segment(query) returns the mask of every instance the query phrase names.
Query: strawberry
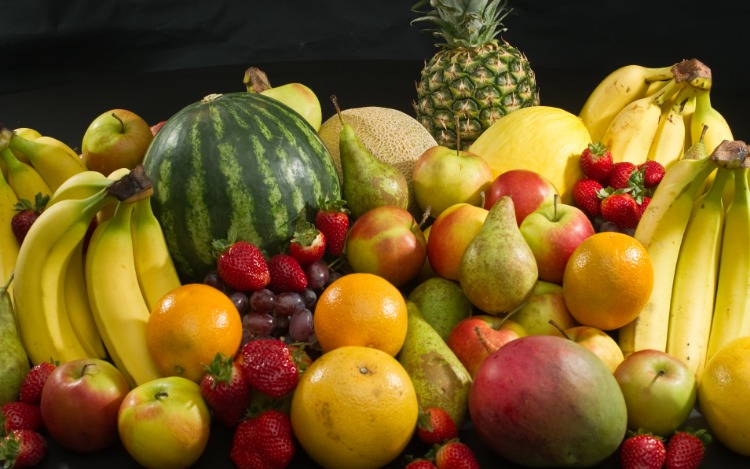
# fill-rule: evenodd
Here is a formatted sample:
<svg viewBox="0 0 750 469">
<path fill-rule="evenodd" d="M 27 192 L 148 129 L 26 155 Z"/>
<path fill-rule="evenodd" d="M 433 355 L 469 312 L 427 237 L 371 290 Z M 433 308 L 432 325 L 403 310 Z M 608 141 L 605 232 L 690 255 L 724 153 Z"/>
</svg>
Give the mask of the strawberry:
<svg viewBox="0 0 750 469">
<path fill-rule="evenodd" d="M 344 207 L 345 203 L 343 200 L 335 200 L 321 203 L 315 217 L 315 226 L 326 236 L 326 249 L 329 254 L 333 256 L 340 256 L 343 252 L 344 247 L 349 225 L 349 211 Z"/>
<path fill-rule="evenodd" d="M 230 458 L 238 469 L 254 469 L 258 468 L 279 469 L 288 467 L 294 457 L 295 449 L 293 439 L 291 421 L 289 415 L 278 410 L 271 409 L 263 411 L 257 416 L 241 421 L 235 430 L 230 451 Z"/>
<path fill-rule="evenodd" d="M 659 184 L 663 178 L 665 173 L 665 169 L 663 165 L 656 161 L 652 160 L 648 160 L 637 166 L 637 169 L 643 173 L 643 184 L 645 188 L 652 188 Z"/>
<path fill-rule="evenodd" d="M 274 338 L 259 338 L 248 342 L 241 349 L 242 368 L 246 379 L 251 386 L 261 392 L 274 398 L 280 397 L 295 389 L 299 381 L 300 370 L 297 363 L 302 363 L 302 357 L 307 354 L 301 349 L 293 349 L 282 340 Z"/>
<path fill-rule="evenodd" d="M 630 178 L 636 168 L 635 164 L 628 162 L 618 162 L 613 164 L 612 170 L 608 176 L 604 185 L 616 190 L 619 189 L 626 189 L 629 185 Z"/>
<path fill-rule="evenodd" d="M 601 214 L 604 219 L 613 223 L 622 230 L 636 227 L 640 219 L 640 209 L 636 201 L 630 194 L 625 192 L 616 191 L 608 195 L 601 201 Z"/>
<path fill-rule="evenodd" d="M 13 430 L 29 430 L 38 431 L 43 428 L 43 422 L 39 405 L 30 404 L 18 401 L 12 401 L 4 404 L 0 407 L 0 429 L 4 429 L 5 435 Z"/>
<path fill-rule="evenodd" d="M 436 445 L 434 455 L 435 464 L 438 469 L 479 469 L 479 465 L 473 452 L 470 447 L 456 439 L 447 442 L 441 445 Z"/>
<path fill-rule="evenodd" d="M 587 178 L 576 180 L 573 186 L 572 191 L 573 198 L 577 207 L 579 208 L 590 217 L 594 218 L 600 215 L 600 208 L 601 200 L 598 194 L 603 188 L 602 184 L 593 179 Z"/>
<path fill-rule="evenodd" d="M 640 212 L 641 218 L 651 200 L 651 198 L 646 196 L 643 196 L 640 204 L 639 205 Z"/>
<path fill-rule="evenodd" d="M 417 458 L 411 460 L 403 469 L 437 469 L 433 462 L 428 459 L 424 458 Z"/>
<path fill-rule="evenodd" d="M 261 250 L 253 244 L 246 241 L 215 240 L 212 245 L 217 256 L 216 261 L 218 275 L 227 286 L 239 291 L 256 291 L 264 288 L 270 283 L 270 274 L 268 265 Z"/>
<path fill-rule="evenodd" d="M 620 460 L 622 469 L 660 469 L 664 464 L 666 457 L 666 450 L 662 438 L 648 433 L 633 433 L 631 432 L 621 445 L 620 450 Z"/>
<path fill-rule="evenodd" d="M 20 246 L 32 225 L 41 214 L 49 200 L 49 195 L 43 195 L 37 192 L 34 203 L 26 199 L 21 199 L 16 203 L 14 208 L 18 213 L 14 214 L 11 220 L 11 228 Z"/>
<path fill-rule="evenodd" d="M 593 179 L 598 182 L 603 183 L 611 172 L 614 164 L 611 152 L 606 147 L 602 142 L 589 144 L 587 148 L 583 150 L 579 160 L 580 165 L 582 170 L 587 177 Z"/>
<path fill-rule="evenodd" d="M 289 244 L 289 254 L 296 259 L 303 268 L 322 258 L 325 252 L 326 244 L 326 236 L 314 225 L 300 218 Z"/>
<path fill-rule="evenodd" d="M 268 260 L 268 266 L 270 274 L 270 279 L 269 288 L 276 293 L 291 292 L 301 293 L 307 286 L 307 278 L 303 269 L 297 259 L 288 254 L 281 253 L 273 256 Z"/>
<path fill-rule="evenodd" d="M 0 441 L 0 461 L 4 461 L 3 468 L 22 468 L 36 466 L 45 458 L 48 449 L 46 439 L 39 433 L 32 430 L 13 430 Z"/>
<path fill-rule="evenodd" d="M 43 388 L 50 374 L 58 366 L 57 362 L 41 362 L 31 368 L 24 378 L 21 385 L 19 393 L 19 401 L 30 404 L 40 405 L 41 400 L 41 396 Z"/>
<path fill-rule="evenodd" d="M 247 380 L 239 363 L 218 353 L 213 360 L 210 365 L 206 366 L 206 372 L 200 382 L 201 394 L 216 418 L 224 425 L 228 427 L 234 427 L 245 417 L 252 393 L 252 389 Z"/>
<path fill-rule="evenodd" d="M 445 409 L 437 407 L 429 407 L 425 409 L 420 408 L 417 423 L 416 433 L 419 440 L 430 445 L 442 443 L 459 437 L 457 426 Z"/>
<path fill-rule="evenodd" d="M 705 454 L 705 445 L 710 443 L 712 439 L 710 434 L 703 429 L 693 431 L 689 427 L 683 431 L 677 431 L 670 438 L 666 448 L 666 456 L 665 465 L 666 469 L 696 469 L 700 466 Z"/>
</svg>

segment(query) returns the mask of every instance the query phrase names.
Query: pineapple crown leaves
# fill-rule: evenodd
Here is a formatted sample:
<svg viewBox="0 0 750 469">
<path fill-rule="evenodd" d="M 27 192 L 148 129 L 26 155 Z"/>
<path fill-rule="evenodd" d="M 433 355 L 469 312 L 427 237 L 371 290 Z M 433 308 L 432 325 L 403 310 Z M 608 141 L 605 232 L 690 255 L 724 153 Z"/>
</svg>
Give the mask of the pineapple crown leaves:
<svg viewBox="0 0 750 469">
<path fill-rule="evenodd" d="M 43 195 L 40 191 L 35 195 L 35 199 L 33 203 L 27 199 L 23 198 L 21 199 L 15 204 L 14 209 L 17 211 L 24 211 L 26 210 L 42 212 L 46 206 L 50 199 L 50 195 Z"/>
<path fill-rule="evenodd" d="M 435 46 L 448 48 L 467 47 L 472 48 L 484 44 L 493 42 L 498 34 L 507 30 L 501 21 L 513 10 L 506 7 L 508 0 L 420 0 L 412 6 L 412 11 L 426 14 L 413 20 L 411 24 L 423 21 L 432 22 L 437 28 L 423 30 L 427 32 L 432 32 L 433 36 L 444 39 L 446 43 L 439 43 Z M 421 9 L 429 3 L 433 9 L 427 12 Z"/>
</svg>

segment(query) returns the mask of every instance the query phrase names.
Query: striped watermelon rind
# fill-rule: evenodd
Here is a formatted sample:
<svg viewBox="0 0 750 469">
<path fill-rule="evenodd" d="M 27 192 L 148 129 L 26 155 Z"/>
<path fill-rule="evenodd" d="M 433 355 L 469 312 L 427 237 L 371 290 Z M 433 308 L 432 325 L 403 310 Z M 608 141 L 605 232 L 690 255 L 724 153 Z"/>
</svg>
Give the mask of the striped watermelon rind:
<svg viewBox="0 0 750 469">
<path fill-rule="evenodd" d="M 330 154 L 314 129 L 296 112 L 274 99 L 258 94 L 238 92 L 209 96 L 184 108 L 168 119 L 153 140 L 144 158 L 144 168 L 154 187 L 152 199 L 153 210 L 161 224 L 176 267 L 183 282 L 200 282 L 216 265 L 211 246 L 214 239 L 227 239 L 231 232 L 261 248 L 267 256 L 283 252 L 300 216 L 312 221 L 320 199 L 341 199 L 339 180 Z"/>
</svg>

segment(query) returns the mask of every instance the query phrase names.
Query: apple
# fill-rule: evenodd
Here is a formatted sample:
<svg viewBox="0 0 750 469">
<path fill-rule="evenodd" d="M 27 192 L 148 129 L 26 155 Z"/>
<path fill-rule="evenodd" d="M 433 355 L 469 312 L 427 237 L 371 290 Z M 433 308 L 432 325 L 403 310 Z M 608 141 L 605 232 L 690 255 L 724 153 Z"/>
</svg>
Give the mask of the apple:
<svg viewBox="0 0 750 469">
<path fill-rule="evenodd" d="M 565 267 L 571 254 L 583 240 L 595 233 L 594 227 L 586 214 L 577 207 L 559 202 L 559 197 L 555 194 L 553 204 L 544 205 L 524 218 L 519 227 L 522 235 L 531 249 L 537 262 L 540 279 L 558 284 L 562 284 Z"/>
<path fill-rule="evenodd" d="M 555 194 L 559 194 L 557 188 L 549 179 L 534 171 L 523 169 L 512 169 L 499 174 L 493 181 L 485 200 L 484 208 L 490 209 L 500 197 L 507 195 L 513 198 L 517 224 L 520 225 L 526 216 L 544 205 L 553 203 Z"/>
<path fill-rule="evenodd" d="M 105 112 L 95 118 L 90 124 L 84 133 L 81 148 L 83 160 L 89 170 L 97 171 L 107 175 L 120 168 L 132 169 L 139 163 L 141 163 L 154 136 L 151 128 L 145 120 L 131 111 L 123 109 L 114 109 Z"/>
<path fill-rule="evenodd" d="M 616 453 L 627 431 L 627 412 L 625 400 L 616 380 L 606 365 L 589 350 L 570 340 L 550 335 L 523 336 L 506 344 L 488 356 L 477 369 L 470 390 L 468 403 L 470 419 L 479 438 L 494 452 L 506 460 L 525 467 L 594 467 Z"/>
<path fill-rule="evenodd" d="M 472 205 L 481 205 L 483 198 L 493 181 L 492 172 L 486 161 L 480 156 L 470 152 L 453 149 L 439 145 L 426 149 L 414 164 L 412 175 L 413 189 L 417 203 L 421 210 L 426 211 L 430 206 L 430 214 L 435 218 L 447 208 L 457 203 L 468 203 Z"/>
<path fill-rule="evenodd" d="M 186 468 L 193 465 L 203 453 L 209 440 L 211 420 L 209 409 L 203 398 L 198 384 L 184 377 L 172 376 L 148 381 L 134 388 L 126 395 L 119 408 L 117 427 L 121 441 L 127 452 L 141 465 L 148 468 Z"/>
<path fill-rule="evenodd" d="M 385 205 L 368 210 L 353 222 L 347 237 L 345 249 L 347 259 L 353 271 L 379 275 L 398 287 L 415 278 L 422 268 L 426 257 L 426 242 L 421 227 L 408 210 L 394 206 Z"/>
<path fill-rule="evenodd" d="M 513 340 L 526 336 L 526 333 L 522 326 L 513 320 L 491 315 L 479 314 L 463 319 L 455 325 L 446 339 L 446 343 L 473 378 L 480 364 L 493 352 Z"/>
<path fill-rule="evenodd" d="M 150 126 L 150 129 L 153 135 L 155 136 L 158 132 L 163 127 L 166 122 L 165 120 L 162 120 L 153 125 Z"/>
<path fill-rule="evenodd" d="M 689 417 L 696 403 L 697 385 L 695 374 L 684 362 L 663 351 L 652 349 L 643 349 L 628 355 L 615 370 L 614 376 L 621 388 L 627 404 L 628 414 L 628 428 L 634 430 L 643 429 L 656 435 L 666 437 L 679 428 Z"/>
<path fill-rule="evenodd" d="M 101 359 L 88 358 L 64 362 L 58 365 L 49 376 L 42 391 L 40 409 L 44 425 L 50 435 L 58 444 L 73 451 L 85 453 L 99 451 L 107 448 L 118 440 L 117 417 L 120 406 L 130 388 L 124 376 L 114 365 Z"/>
<path fill-rule="evenodd" d="M 567 308 L 564 299 L 562 286 L 558 284 L 539 280 L 536 284 L 529 300 L 512 315 L 512 319 L 523 327 L 528 335 L 555 335 L 563 337 L 563 333 L 560 328 L 564 329 L 579 325 Z M 551 320 L 560 327 L 552 325 Z"/>
<path fill-rule="evenodd" d="M 481 207 L 465 203 L 459 203 L 451 206 L 445 210 L 435 219 L 430 227 L 430 235 L 427 242 L 427 256 L 433 271 L 439 276 L 452 280 L 458 280 L 459 265 L 465 249 L 478 233 L 483 225 L 489 211 Z"/>
<path fill-rule="evenodd" d="M 564 335 L 569 339 L 574 341 L 587 348 L 600 358 L 608 367 L 613 374 L 624 358 L 622 350 L 616 340 L 606 332 L 594 327 L 580 325 L 564 329 Z"/>
</svg>

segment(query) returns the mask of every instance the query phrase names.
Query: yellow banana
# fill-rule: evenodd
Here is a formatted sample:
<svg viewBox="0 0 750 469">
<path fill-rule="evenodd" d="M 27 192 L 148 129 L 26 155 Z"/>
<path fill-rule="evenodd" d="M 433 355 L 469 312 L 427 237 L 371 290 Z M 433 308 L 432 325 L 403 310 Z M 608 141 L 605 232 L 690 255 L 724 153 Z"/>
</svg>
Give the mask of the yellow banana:
<svg viewBox="0 0 750 469">
<path fill-rule="evenodd" d="M 626 65 L 615 70 L 605 77 L 595 88 L 589 96 L 580 111 L 579 116 L 589 131 L 592 141 L 597 142 L 601 140 L 609 124 L 619 111 L 632 102 L 645 96 L 649 89 L 650 82 L 672 79 L 671 67 L 649 68 L 637 65 Z"/>
<path fill-rule="evenodd" d="M 62 200 L 71 199 L 78 199 L 85 198 L 97 192 L 111 184 L 112 180 L 108 179 L 98 171 L 88 171 L 88 170 L 76 174 L 67 179 L 53 194 L 48 203 L 48 207 Z"/>
<path fill-rule="evenodd" d="M 731 128 L 723 116 L 717 110 L 712 107 L 710 97 L 710 90 L 702 90 L 696 97 L 696 102 L 694 111 L 691 118 L 690 127 L 690 133 L 692 141 L 697 141 L 703 131 L 703 126 L 707 127 L 704 138 L 704 142 L 708 153 L 712 153 L 721 142 L 725 140 L 729 141 L 734 140 L 733 133 Z"/>
<path fill-rule="evenodd" d="M 16 134 L 10 140 L 9 147 L 23 154 L 42 177 L 53 193 L 66 180 L 73 175 L 87 170 L 81 158 L 75 152 L 62 142 L 51 137 L 40 137 L 34 140 L 26 139 Z"/>
<path fill-rule="evenodd" d="M 667 85 L 672 77 L 671 73 L 669 79 L 654 81 L 650 82 L 644 95 L 645 96 L 651 96 L 660 90 L 666 85 Z"/>
<path fill-rule="evenodd" d="M 670 106 L 664 108 L 660 118 L 655 136 L 652 142 L 647 155 L 647 159 L 657 161 L 667 170 L 682 157 L 685 147 L 685 141 L 686 129 L 683 115 L 689 100 L 695 96 L 697 89 L 691 86 L 687 86 L 680 91 L 672 102 Z"/>
<path fill-rule="evenodd" d="M 17 240 L 11 228 L 11 220 L 16 213 L 15 205 L 18 201 L 17 197 L 15 193 L 2 175 L 0 173 L 0 274 L 3 279 L 8 279 L 14 271 L 19 249 Z M 9 292 L 12 296 L 12 288 Z"/>
<path fill-rule="evenodd" d="M 83 239 L 76 247 L 69 262 L 64 277 L 63 294 L 68 315 L 74 332 L 89 357 L 106 358 L 107 353 L 95 322 L 88 297 L 85 279 L 84 256 L 84 244 Z"/>
<path fill-rule="evenodd" d="M 12 131 L 19 135 L 30 140 L 34 140 L 37 138 L 42 137 L 41 133 L 34 129 L 28 128 L 17 128 Z M 19 160 L 30 164 L 29 160 L 21 152 L 11 149 L 11 150 L 16 156 Z"/>
<path fill-rule="evenodd" d="M 648 251 L 654 270 L 654 283 L 652 292 L 644 308 L 636 319 L 619 330 L 619 342 L 625 356 L 642 349 L 649 348 L 666 351 L 672 286 L 681 243 L 698 191 L 703 189 L 707 177 L 717 167 L 716 163 L 703 152 L 697 159 L 693 157 L 696 152 L 691 148 L 664 176 L 657 188 L 635 231 L 634 236 Z"/>
<path fill-rule="evenodd" d="M 697 199 L 684 234 L 676 267 L 670 308 L 667 352 L 682 361 L 699 377 L 705 365 L 709 335 L 711 327 L 721 251 L 724 221 L 724 206 L 723 199 L 724 185 L 731 180 L 732 171 L 721 167 L 717 170 L 712 187 Z"/>
<path fill-rule="evenodd" d="M 150 312 L 154 309 L 158 301 L 168 292 L 175 288 L 179 287 L 181 283 L 168 249 L 160 223 L 153 213 L 151 207 L 151 197 L 136 201 L 131 223 L 136 271 L 140 288 Z"/>
<path fill-rule="evenodd" d="M 691 97 L 686 103 L 682 113 L 685 129 L 685 140 L 683 148 L 686 149 L 690 147 L 694 142 L 692 137 L 691 130 L 691 124 L 692 116 L 695 110 L 697 98 L 697 93 L 696 96 Z M 697 138 L 700 139 L 700 134 Z"/>
<path fill-rule="evenodd" d="M 139 286 L 135 265 L 131 227 L 131 221 L 134 203 L 130 202 L 119 202 L 112 217 L 99 224 L 92 235 L 86 258 L 86 281 L 89 299 L 99 331 L 113 362 L 124 375 L 132 387 L 160 377 L 161 376 L 146 346 L 146 328 L 150 312 Z"/>
<path fill-rule="evenodd" d="M 97 221 L 100 223 L 112 217 L 116 206 L 114 205 L 107 207 L 101 211 L 97 215 Z M 114 180 L 120 179 L 125 174 L 129 173 L 129 169 L 125 168 L 120 168 L 107 175 L 107 179 Z"/>
<path fill-rule="evenodd" d="M 52 192 L 48 185 L 37 171 L 30 165 L 22 162 L 6 147 L 0 151 L 3 160 L 6 164 L 8 171 L 8 182 L 13 189 L 19 199 L 25 199 L 32 202 L 36 199 L 36 194 L 40 193 L 44 196 L 51 196 Z"/>
</svg>

